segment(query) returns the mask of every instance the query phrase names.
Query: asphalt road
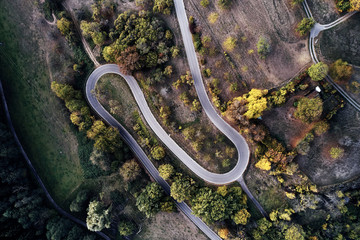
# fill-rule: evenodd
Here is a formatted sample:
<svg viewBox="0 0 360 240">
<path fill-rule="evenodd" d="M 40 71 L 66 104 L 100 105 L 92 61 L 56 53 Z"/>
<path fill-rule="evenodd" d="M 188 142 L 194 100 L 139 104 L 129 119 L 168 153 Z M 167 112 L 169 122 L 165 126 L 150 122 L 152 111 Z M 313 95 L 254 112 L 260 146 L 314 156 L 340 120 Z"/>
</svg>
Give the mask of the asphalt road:
<svg viewBox="0 0 360 240">
<path fill-rule="evenodd" d="M 121 136 L 144 166 L 155 181 L 159 183 L 168 195 L 170 195 L 170 187 L 166 181 L 160 177 L 158 171 L 136 141 L 124 127 L 110 114 L 105 110 L 96 97 L 94 93 L 94 89 L 99 78 L 105 74 L 112 73 L 122 76 L 126 81 L 131 90 L 140 109 L 144 117 L 152 129 L 168 147 L 172 147 L 172 151 L 181 157 L 185 157 L 188 156 L 169 136 L 155 119 L 148 106 L 144 96 L 140 88 L 135 79 L 131 76 L 126 76 L 121 73 L 118 66 L 114 64 L 109 64 L 98 67 L 89 77 L 86 86 L 86 96 L 89 103 L 99 116 L 110 125 L 116 127 L 119 131 Z M 176 202 L 177 207 L 207 235 L 211 239 L 217 240 L 218 239 L 222 239 L 214 232 L 199 218 L 193 215 L 190 207 L 183 202 L 181 203 Z M 196 164 L 201 168 L 195 161 L 190 158 L 190 162 L 187 164 Z M 181 154 L 186 154 L 185 156 Z"/>
</svg>

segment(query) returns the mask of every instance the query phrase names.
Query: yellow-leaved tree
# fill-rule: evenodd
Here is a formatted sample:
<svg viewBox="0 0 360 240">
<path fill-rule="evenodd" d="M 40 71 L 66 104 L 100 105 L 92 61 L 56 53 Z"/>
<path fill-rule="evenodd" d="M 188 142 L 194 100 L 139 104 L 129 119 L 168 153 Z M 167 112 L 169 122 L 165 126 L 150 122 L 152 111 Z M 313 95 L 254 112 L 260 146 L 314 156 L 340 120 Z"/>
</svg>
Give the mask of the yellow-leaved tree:
<svg viewBox="0 0 360 240">
<path fill-rule="evenodd" d="M 350 11 L 349 9 L 350 13 L 352 11 L 360 11 L 360 0 L 350 0 Z"/>
</svg>

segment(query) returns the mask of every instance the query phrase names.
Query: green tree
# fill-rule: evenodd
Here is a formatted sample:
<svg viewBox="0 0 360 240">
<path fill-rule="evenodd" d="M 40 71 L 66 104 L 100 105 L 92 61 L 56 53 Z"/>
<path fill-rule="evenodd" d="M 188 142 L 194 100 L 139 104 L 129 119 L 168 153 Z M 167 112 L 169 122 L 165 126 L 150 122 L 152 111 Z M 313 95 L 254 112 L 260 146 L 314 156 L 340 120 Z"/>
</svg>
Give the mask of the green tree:
<svg viewBox="0 0 360 240">
<path fill-rule="evenodd" d="M 110 226 L 110 213 L 111 209 L 110 208 L 106 209 L 102 203 L 98 201 L 94 200 L 89 203 L 89 204 L 86 221 L 87 227 L 90 231 L 100 231 L 105 228 L 109 228 Z"/>
<path fill-rule="evenodd" d="M 61 33 L 63 35 L 70 41 L 72 37 L 73 33 L 72 31 L 73 27 L 72 22 L 67 19 L 68 18 L 62 17 L 61 19 L 57 20 L 57 27 Z"/>
<path fill-rule="evenodd" d="M 214 192 L 210 189 L 206 187 L 200 189 L 192 200 L 192 209 L 194 215 L 200 217 L 207 223 L 212 223 L 216 221 L 220 221 L 227 218 L 226 207 L 227 204 L 225 198 L 216 192 Z"/>
<path fill-rule="evenodd" d="M 120 169 L 120 174 L 123 178 L 125 181 L 129 182 L 133 181 L 140 175 L 141 171 L 141 169 L 138 163 L 133 159 L 132 160 L 126 161 L 122 166 Z"/>
<path fill-rule="evenodd" d="M 318 119 L 322 113 L 323 109 L 323 103 L 322 101 L 319 97 L 313 98 L 302 97 L 298 102 L 297 108 L 294 113 L 294 116 L 304 122 L 310 122 L 314 121 Z"/>
<path fill-rule="evenodd" d="M 184 200 L 188 200 L 190 199 L 195 188 L 195 181 L 191 178 L 187 176 L 181 176 L 183 175 L 178 173 L 174 179 L 174 180 L 170 188 L 171 193 L 170 194 L 175 200 L 179 202 L 183 202 Z"/>
<path fill-rule="evenodd" d="M 312 28 L 315 24 L 315 20 L 312 18 L 303 18 L 301 22 L 297 25 L 296 31 L 298 32 L 300 36 L 302 36 L 308 33 Z"/>
<path fill-rule="evenodd" d="M 319 81 L 325 78 L 327 74 L 329 69 L 327 65 L 325 63 L 321 62 L 314 64 L 308 69 L 308 73 L 312 80 L 315 81 Z"/>
<path fill-rule="evenodd" d="M 257 50 L 259 55 L 261 59 L 265 59 L 266 57 L 271 51 L 270 43 L 268 39 L 262 36 L 261 36 L 258 41 L 257 44 Z"/>
<path fill-rule="evenodd" d="M 136 227 L 134 223 L 132 221 L 128 220 L 121 220 L 118 224 L 118 230 L 120 235 L 123 236 L 128 236 L 132 234 L 136 231 Z"/>
<path fill-rule="evenodd" d="M 165 192 L 161 189 L 161 186 L 157 183 L 154 182 L 149 184 L 143 190 L 136 198 L 136 205 L 141 212 L 144 212 L 147 217 L 150 217 L 154 215 L 160 211 L 160 205 L 162 201 L 165 196 Z"/>
<path fill-rule="evenodd" d="M 161 177 L 165 180 L 167 180 L 171 178 L 171 177 L 174 173 L 174 167 L 172 165 L 168 164 L 163 164 L 159 166 L 159 173 L 160 177 Z"/>
<path fill-rule="evenodd" d="M 154 2 L 153 11 L 156 12 L 162 13 L 168 15 L 170 14 L 173 6 L 173 0 L 154 0 Z"/>
<path fill-rule="evenodd" d="M 79 192 L 78 193 L 75 199 L 71 202 L 70 207 L 69 206 L 71 212 L 80 212 L 84 210 L 87 203 L 89 197 L 88 192 L 87 190 L 83 190 Z"/>
<path fill-rule="evenodd" d="M 335 81 L 345 81 L 349 80 L 352 75 L 353 71 L 353 67 L 346 62 L 347 61 L 341 61 L 343 60 L 339 59 L 330 65 L 329 74 Z"/>
<path fill-rule="evenodd" d="M 166 154 L 164 148 L 160 146 L 155 146 L 151 149 L 151 153 L 152 157 L 156 160 L 160 160 L 164 158 Z"/>
</svg>

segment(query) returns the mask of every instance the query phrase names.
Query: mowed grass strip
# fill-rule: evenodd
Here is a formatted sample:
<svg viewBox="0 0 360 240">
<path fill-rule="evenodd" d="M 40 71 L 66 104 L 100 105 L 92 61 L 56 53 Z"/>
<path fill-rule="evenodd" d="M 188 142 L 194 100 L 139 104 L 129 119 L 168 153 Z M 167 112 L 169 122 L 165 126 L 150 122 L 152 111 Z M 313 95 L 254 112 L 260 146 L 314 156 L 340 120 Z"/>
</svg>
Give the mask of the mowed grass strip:
<svg viewBox="0 0 360 240">
<path fill-rule="evenodd" d="M 15 1 L 0 1 L 0 43 L 0 77 L 3 83 L 13 123 L 23 145 L 32 162 L 46 186 L 56 201 L 61 205 L 63 201 L 71 191 L 83 181 L 83 173 L 79 162 L 77 141 L 69 120 L 69 114 L 63 105 L 50 90 L 50 80 L 45 59 L 44 46 L 40 49 L 40 43 L 43 33 L 31 29 L 41 30 L 36 28 L 36 22 L 31 21 L 32 10 L 36 7 L 29 1 L 13 0 Z"/>
</svg>

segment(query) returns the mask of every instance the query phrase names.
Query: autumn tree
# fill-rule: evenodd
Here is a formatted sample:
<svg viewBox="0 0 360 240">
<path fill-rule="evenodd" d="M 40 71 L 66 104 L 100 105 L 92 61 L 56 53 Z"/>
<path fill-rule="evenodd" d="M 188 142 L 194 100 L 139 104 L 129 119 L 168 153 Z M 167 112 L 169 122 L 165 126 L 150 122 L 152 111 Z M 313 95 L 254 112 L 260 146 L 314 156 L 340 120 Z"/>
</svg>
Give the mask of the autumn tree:
<svg viewBox="0 0 360 240">
<path fill-rule="evenodd" d="M 352 66 L 347 63 L 346 61 L 341 61 L 343 60 L 339 59 L 330 65 L 329 74 L 335 81 L 345 81 L 349 80 L 353 72 L 353 70 Z"/>
<path fill-rule="evenodd" d="M 140 175 L 141 171 L 141 169 L 138 163 L 133 159 L 132 160 L 126 161 L 122 166 L 120 169 L 120 174 L 123 178 L 125 181 L 129 182 L 133 181 Z"/>
<path fill-rule="evenodd" d="M 354 11 L 360 11 L 360 0 L 350 0 L 350 7 L 349 12 Z"/>
<path fill-rule="evenodd" d="M 141 66 L 139 62 L 140 58 L 140 56 L 138 52 L 137 51 L 136 46 L 130 46 L 132 47 L 128 47 L 123 51 L 122 51 L 116 60 L 116 62 L 119 66 L 123 73 L 127 75 L 131 74 L 134 70 L 137 70 L 141 68 Z"/>
<path fill-rule="evenodd" d="M 297 25 L 296 31 L 298 32 L 300 36 L 302 36 L 308 33 L 312 28 L 315 24 L 315 20 L 312 18 L 303 18 L 301 22 Z"/>
<path fill-rule="evenodd" d="M 182 174 L 178 173 L 174 179 L 174 180 L 170 188 L 171 193 L 170 194 L 175 200 L 179 202 L 183 202 L 185 200 L 189 200 L 191 197 L 195 188 L 195 181 L 191 178 L 187 176 L 183 176 Z"/>
<path fill-rule="evenodd" d="M 163 164 L 159 166 L 159 173 L 160 177 L 161 177 L 165 180 L 171 179 L 170 178 L 174 173 L 174 167 L 172 165 L 168 164 Z"/>
<path fill-rule="evenodd" d="M 248 119 L 257 118 L 261 116 L 262 112 L 266 109 L 267 109 L 267 98 L 263 96 L 265 96 L 269 90 L 252 89 L 248 94 L 244 94 L 244 95 L 240 97 L 234 98 L 232 106 L 229 107 L 227 114 L 232 115 L 233 115 L 233 112 L 237 112 L 238 108 L 243 108 L 244 109 L 239 112 L 243 115 Z"/>
<path fill-rule="evenodd" d="M 220 228 L 218 231 L 218 235 L 223 239 L 227 240 L 230 232 L 229 231 L 227 228 Z"/>
<path fill-rule="evenodd" d="M 151 150 L 151 154 L 154 159 L 156 160 L 160 160 L 164 158 L 166 153 L 165 152 L 164 148 L 160 146 L 154 146 Z"/>
<path fill-rule="evenodd" d="M 313 81 L 319 81 L 325 78 L 327 74 L 329 69 L 327 65 L 325 63 L 321 62 L 314 64 L 308 69 L 308 73 L 310 77 Z"/>
<path fill-rule="evenodd" d="M 318 119 L 322 113 L 323 109 L 323 104 L 322 100 L 318 97 L 314 98 L 310 98 L 304 97 L 299 100 L 297 104 L 297 108 L 294 113 L 294 116 L 304 122 L 309 122 L 307 123 L 314 121 Z"/>
<path fill-rule="evenodd" d="M 133 13 L 129 11 L 126 11 L 118 15 L 118 16 L 114 22 L 114 28 L 109 34 L 110 39 L 114 42 L 108 46 L 105 46 L 102 53 L 104 58 L 107 62 L 117 62 L 123 70 L 128 74 L 135 70 L 139 70 L 145 68 L 151 68 L 167 62 L 171 54 L 173 54 L 171 49 L 176 50 L 173 45 L 173 41 L 169 40 L 170 35 L 172 35 L 170 30 L 166 29 L 162 21 L 149 12 L 141 11 L 137 13 Z M 155 2 L 154 8 L 162 10 L 163 3 L 172 3 L 172 0 L 159 0 Z"/>
<path fill-rule="evenodd" d="M 236 46 L 237 40 L 234 38 L 230 36 L 231 37 L 227 37 L 225 41 L 223 42 L 223 46 L 225 49 L 226 50 L 230 52 L 233 51 Z"/>
<path fill-rule="evenodd" d="M 96 200 L 94 200 L 89 203 L 89 204 L 86 221 L 87 228 L 91 231 L 100 231 L 105 228 L 109 228 L 110 226 L 110 208 L 106 209 L 104 205 L 100 202 Z"/>
<path fill-rule="evenodd" d="M 255 164 L 255 168 L 256 167 L 262 170 L 269 171 L 271 168 L 271 162 L 267 159 L 269 158 L 263 157 Z"/>
</svg>

